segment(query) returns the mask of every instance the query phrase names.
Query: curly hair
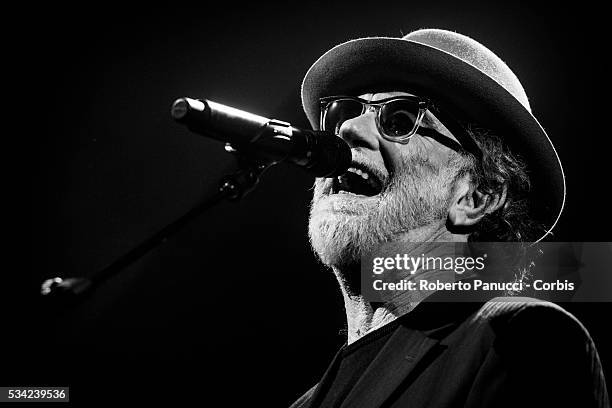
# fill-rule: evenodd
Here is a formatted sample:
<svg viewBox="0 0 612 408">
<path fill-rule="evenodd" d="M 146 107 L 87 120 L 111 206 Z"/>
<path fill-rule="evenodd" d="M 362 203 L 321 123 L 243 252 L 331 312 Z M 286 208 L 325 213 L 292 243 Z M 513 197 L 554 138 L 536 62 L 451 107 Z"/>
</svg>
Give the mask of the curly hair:
<svg viewBox="0 0 612 408">
<path fill-rule="evenodd" d="M 463 128 L 476 144 L 482 154 L 479 160 L 465 152 L 461 154 L 468 160 L 464 171 L 468 173 L 481 192 L 501 194 L 506 187 L 506 202 L 501 208 L 485 216 L 474 228 L 467 240 L 473 242 L 521 242 L 526 244 L 516 246 L 518 253 L 506 253 L 512 272 L 513 277 L 507 277 L 516 282 L 527 282 L 531 276 L 530 272 L 535 265 L 535 259 L 542 253 L 536 248 L 529 248 L 530 243 L 542 236 L 546 229 L 542 224 L 538 223 L 532 215 L 529 193 L 531 187 L 528 170 L 526 163 L 520 155 L 514 152 L 504 143 L 502 139 L 490 130 L 472 125 L 468 125 Z M 511 296 L 518 293 L 506 293 Z"/>
<path fill-rule="evenodd" d="M 468 174 L 481 192 L 493 194 L 501 194 L 506 187 L 506 203 L 496 211 L 485 215 L 469 235 L 469 241 L 494 242 L 498 241 L 507 242 L 531 242 L 540 237 L 547 230 L 533 218 L 529 199 L 530 181 L 526 163 L 520 155 L 511 151 L 501 138 L 489 130 L 467 124 L 465 131 L 475 143 L 482 155 L 478 160 L 472 155 L 466 152 L 461 152 L 466 163 L 461 174 Z"/>
</svg>

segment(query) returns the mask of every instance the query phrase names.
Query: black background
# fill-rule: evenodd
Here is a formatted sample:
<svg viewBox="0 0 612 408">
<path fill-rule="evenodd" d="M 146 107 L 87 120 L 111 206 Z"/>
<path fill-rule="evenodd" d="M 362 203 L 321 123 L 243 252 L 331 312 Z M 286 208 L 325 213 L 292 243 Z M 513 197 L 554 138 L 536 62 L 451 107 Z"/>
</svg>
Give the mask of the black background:
<svg viewBox="0 0 612 408">
<path fill-rule="evenodd" d="M 83 402 L 150 399 L 201 399 L 205 406 L 287 406 L 317 380 L 344 339 L 340 332 L 344 326 L 342 303 L 334 277 L 317 264 L 307 241 L 307 218 L 312 178 L 299 169 L 280 164 L 265 174 L 258 189 L 239 203 L 223 203 L 196 220 L 167 243 L 100 288 L 91 299 L 76 308 L 57 313 L 35 296 L 41 281 L 52 276 L 89 276 L 189 209 L 200 198 L 214 191 L 218 179 L 236 166 L 220 143 L 196 136 L 169 118 L 171 101 L 181 96 L 204 97 L 300 126 L 309 126 L 300 107 L 299 86 L 308 67 L 326 50 L 348 39 L 375 35 L 398 36 L 420 28 L 448 28 L 478 39 L 505 60 L 524 84 L 534 113 L 555 143 L 567 174 L 568 200 L 554 239 L 561 241 L 609 241 L 608 97 L 602 96 L 608 68 L 604 60 L 603 11 L 584 3 L 552 7 L 518 4 L 487 6 L 463 3 L 385 2 L 353 3 L 313 2 L 280 6 L 228 3 L 215 6 L 180 4 L 131 8 L 123 4 L 94 4 L 79 9 L 58 7 L 25 11 L 14 41 L 23 42 L 14 58 L 26 80 L 14 80 L 28 101 L 15 103 L 25 114 L 9 138 L 18 141 L 19 165 L 8 174 L 16 183 L 20 215 L 7 217 L 19 225 L 13 240 L 26 255 L 8 254 L 21 266 L 7 269 L 5 276 L 25 277 L 24 295 L 6 311 L 5 323 L 21 315 L 18 335 L 7 329 L 7 338 L 18 341 L 17 348 L 5 348 L 3 382 L 8 385 L 71 385 L 72 401 Z M 611 337 L 605 331 L 611 309 L 610 304 L 566 304 L 584 324 L 596 342 L 608 374 L 612 363 Z"/>
</svg>

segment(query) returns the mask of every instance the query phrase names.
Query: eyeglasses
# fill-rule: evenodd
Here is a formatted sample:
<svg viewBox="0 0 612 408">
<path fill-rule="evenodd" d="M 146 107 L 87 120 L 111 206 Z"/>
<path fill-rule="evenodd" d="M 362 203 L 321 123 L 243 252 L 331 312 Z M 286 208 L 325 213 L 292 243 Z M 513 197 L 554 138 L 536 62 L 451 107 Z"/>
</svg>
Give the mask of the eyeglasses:
<svg viewBox="0 0 612 408">
<path fill-rule="evenodd" d="M 362 115 L 368 110 L 372 110 L 376 113 L 375 120 L 378 131 L 387 140 L 404 144 L 416 133 L 429 105 L 427 100 L 414 96 L 400 96 L 374 102 L 369 102 L 360 98 L 348 96 L 323 97 L 320 101 L 320 129 L 331 131 L 338 135 L 342 124 L 346 121 Z"/>
</svg>

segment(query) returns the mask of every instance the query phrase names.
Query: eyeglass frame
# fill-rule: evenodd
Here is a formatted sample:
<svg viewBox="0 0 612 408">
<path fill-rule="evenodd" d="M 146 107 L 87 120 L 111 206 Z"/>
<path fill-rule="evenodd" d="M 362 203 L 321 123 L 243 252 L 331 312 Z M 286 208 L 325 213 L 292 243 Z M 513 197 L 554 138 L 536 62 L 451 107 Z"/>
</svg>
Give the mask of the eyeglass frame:
<svg viewBox="0 0 612 408">
<path fill-rule="evenodd" d="M 478 145 L 461 124 L 461 122 L 448 112 L 443 112 L 428 98 L 411 95 L 406 95 L 396 96 L 373 102 L 369 102 L 361 98 L 347 95 L 333 96 L 323 97 L 319 99 L 320 107 L 320 130 L 325 130 L 322 128 L 327 112 L 327 107 L 333 102 L 343 99 L 356 100 L 362 103 L 363 108 L 361 113 L 357 117 L 365 113 L 368 106 L 376 107 L 376 117 L 375 122 L 380 135 L 386 140 L 403 144 L 407 144 L 410 138 L 416 134 L 419 129 L 427 136 L 435 138 L 440 142 L 457 151 L 462 150 L 472 154 L 478 161 L 482 161 L 482 151 Z M 386 135 L 380 124 L 380 116 L 381 108 L 384 104 L 398 99 L 411 99 L 419 102 L 419 112 L 413 128 L 407 135 L 398 138 Z M 452 128 L 452 133 L 460 142 L 455 142 L 447 136 L 440 133 L 434 129 L 421 126 L 425 114 L 428 110 L 444 123 L 446 127 Z"/>
<path fill-rule="evenodd" d="M 349 100 L 356 101 L 362 104 L 362 110 L 360 114 L 354 117 L 360 116 L 373 107 L 376 113 L 375 122 L 380 135 L 386 140 L 402 144 L 407 144 L 410 138 L 416 134 L 419 128 L 427 110 L 433 105 L 430 100 L 422 97 L 406 95 L 396 96 L 373 102 L 370 102 L 358 97 L 342 95 L 344 96 L 332 96 L 320 98 L 320 123 L 319 121 L 320 130 L 323 130 L 324 125 L 329 106 L 334 102 L 344 100 Z M 384 131 L 380 123 L 382 107 L 386 104 L 398 100 L 409 100 L 418 104 L 418 111 L 413 128 L 406 135 L 400 136 L 390 136 Z"/>
</svg>

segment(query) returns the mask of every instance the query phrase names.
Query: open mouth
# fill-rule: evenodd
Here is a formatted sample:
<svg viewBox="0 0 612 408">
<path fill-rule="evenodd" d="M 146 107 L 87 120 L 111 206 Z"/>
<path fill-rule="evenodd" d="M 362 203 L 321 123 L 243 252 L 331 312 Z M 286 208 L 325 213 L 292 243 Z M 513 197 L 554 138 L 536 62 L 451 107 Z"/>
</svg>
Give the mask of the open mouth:
<svg viewBox="0 0 612 408">
<path fill-rule="evenodd" d="M 377 175 L 364 166 L 358 163 L 353 163 L 345 173 L 337 177 L 333 178 L 331 194 L 343 193 L 369 197 L 380 194 L 383 188 L 383 184 Z"/>
</svg>

